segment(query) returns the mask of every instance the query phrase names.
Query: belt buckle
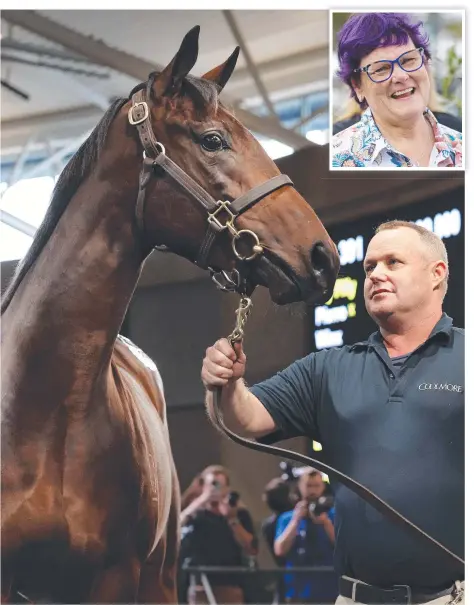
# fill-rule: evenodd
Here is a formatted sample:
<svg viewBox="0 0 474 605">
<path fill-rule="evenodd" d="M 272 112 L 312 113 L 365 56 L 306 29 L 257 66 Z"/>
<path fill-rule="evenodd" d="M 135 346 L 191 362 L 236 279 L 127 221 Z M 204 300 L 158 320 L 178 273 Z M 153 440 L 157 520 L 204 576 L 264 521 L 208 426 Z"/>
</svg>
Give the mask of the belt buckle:
<svg viewBox="0 0 474 605">
<path fill-rule="evenodd" d="M 352 582 L 352 592 L 351 597 L 352 601 L 357 602 L 356 596 L 357 588 L 358 584 L 362 583 L 358 580 L 352 580 L 351 578 Z"/>
<path fill-rule="evenodd" d="M 406 604 L 409 605 L 412 603 L 412 591 L 410 586 L 406 585 L 394 585 L 394 588 L 402 588 L 406 589 L 407 595 L 407 599 Z"/>
</svg>

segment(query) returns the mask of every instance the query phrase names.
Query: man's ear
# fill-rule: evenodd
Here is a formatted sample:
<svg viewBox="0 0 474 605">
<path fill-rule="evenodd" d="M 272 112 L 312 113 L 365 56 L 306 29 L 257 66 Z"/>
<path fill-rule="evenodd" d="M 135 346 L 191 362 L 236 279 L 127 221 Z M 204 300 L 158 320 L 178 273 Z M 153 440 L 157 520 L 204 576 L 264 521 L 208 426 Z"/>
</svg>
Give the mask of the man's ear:
<svg viewBox="0 0 474 605">
<path fill-rule="evenodd" d="M 448 269 L 447 265 L 444 261 L 440 260 L 433 263 L 432 272 L 432 277 L 435 287 L 435 289 L 439 287 L 446 278 L 448 274 Z"/>
<path fill-rule="evenodd" d="M 222 90 L 231 76 L 233 72 L 237 62 L 240 50 L 240 47 L 236 47 L 233 52 L 225 62 L 211 70 L 202 76 L 202 78 L 211 81 L 215 82 L 220 88 Z"/>
<path fill-rule="evenodd" d="M 162 72 L 156 78 L 153 85 L 153 92 L 158 97 L 167 94 L 174 94 L 179 91 L 184 80 L 196 63 L 199 48 L 198 43 L 200 30 L 200 26 L 195 26 L 185 36 L 178 51 L 172 60 Z"/>
</svg>

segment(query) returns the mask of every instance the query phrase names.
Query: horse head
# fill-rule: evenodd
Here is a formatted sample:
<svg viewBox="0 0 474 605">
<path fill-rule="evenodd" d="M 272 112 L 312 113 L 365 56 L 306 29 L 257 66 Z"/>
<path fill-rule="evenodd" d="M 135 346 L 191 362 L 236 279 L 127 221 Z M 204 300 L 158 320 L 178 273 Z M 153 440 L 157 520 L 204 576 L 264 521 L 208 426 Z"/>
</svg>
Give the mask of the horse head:
<svg viewBox="0 0 474 605">
<path fill-rule="evenodd" d="M 268 287 L 272 299 L 280 304 L 301 300 L 311 303 L 322 302 L 329 298 L 339 269 L 339 260 L 336 248 L 315 212 L 280 171 L 255 138 L 219 100 L 219 94 L 232 74 L 238 58 L 238 47 L 225 62 L 198 78 L 189 74 L 198 57 L 199 27 L 194 27 L 184 38 L 178 51 L 172 60 L 162 71 L 151 74 L 148 82 L 135 88 L 131 102 L 123 107 L 129 118 L 128 135 L 137 138 L 136 127 L 142 128 L 136 154 L 148 162 L 148 174 L 142 172 L 143 184 L 138 217 L 147 254 L 155 245 L 160 244 L 202 266 L 230 272 L 238 267 L 252 287 L 259 284 Z"/>
</svg>

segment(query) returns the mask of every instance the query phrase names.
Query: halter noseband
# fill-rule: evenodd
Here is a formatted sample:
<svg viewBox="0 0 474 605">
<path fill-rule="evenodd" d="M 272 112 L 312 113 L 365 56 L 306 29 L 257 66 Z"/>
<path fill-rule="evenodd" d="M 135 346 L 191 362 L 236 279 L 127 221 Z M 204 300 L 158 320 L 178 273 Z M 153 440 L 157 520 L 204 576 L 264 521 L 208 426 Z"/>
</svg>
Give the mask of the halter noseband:
<svg viewBox="0 0 474 605">
<path fill-rule="evenodd" d="M 209 268 L 213 279 L 220 289 L 231 291 L 240 291 L 240 277 L 235 269 L 231 273 L 223 271 L 217 272 L 208 266 L 208 257 L 217 234 L 227 229 L 231 236 L 232 249 L 239 262 L 251 261 L 264 251 L 256 232 L 246 229 L 238 230 L 234 224 L 237 217 L 271 193 L 285 186 L 295 186 L 287 175 L 276 176 L 253 188 L 233 201 L 217 201 L 194 180 L 166 155 L 165 147 L 155 140 L 150 118 L 150 112 L 144 91 L 140 90 L 132 95 L 132 106 L 128 113 L 129 123 L 137 128 L 143 150 L 143 163 L 139 181 L 139 190 L 136 207 L 136 221 L 141 231 L 145 233 L 144 211 L 146 188 L 155 168 L 161 168 L 196 200 L 206 209 L 208 226 L 195 263 L 202 268 Z M 237 250 L 237 242 L 243 236 L 253 239 L 252 253 L 246 256 Z"/>
</svg>

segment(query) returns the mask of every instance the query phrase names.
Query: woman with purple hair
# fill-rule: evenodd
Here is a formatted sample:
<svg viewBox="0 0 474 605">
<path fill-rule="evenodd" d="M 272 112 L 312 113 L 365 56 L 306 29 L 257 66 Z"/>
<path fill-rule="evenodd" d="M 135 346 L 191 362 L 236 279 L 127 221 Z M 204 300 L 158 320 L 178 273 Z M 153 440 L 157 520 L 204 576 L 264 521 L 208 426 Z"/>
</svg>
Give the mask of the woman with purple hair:
<svg viewBox="0 0 474 605">
<path fill-rule="evenodd" d="M 421 22 L 413 23 L 408 14 L 390 13 L 364 13 L 350 16 L 338 34 L 339 77 L 350 87 L 351 94 L 364 112 L 357 123 L 332 137 L 332 167 L 382 167 L 386 168 L 403 167 L 462 167 L 462 135 L 438 122 L 428 107 L 431 83 L 428 70 L 431 57 L 428 36 L 424 33 Z"/>
</svg>

